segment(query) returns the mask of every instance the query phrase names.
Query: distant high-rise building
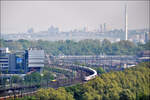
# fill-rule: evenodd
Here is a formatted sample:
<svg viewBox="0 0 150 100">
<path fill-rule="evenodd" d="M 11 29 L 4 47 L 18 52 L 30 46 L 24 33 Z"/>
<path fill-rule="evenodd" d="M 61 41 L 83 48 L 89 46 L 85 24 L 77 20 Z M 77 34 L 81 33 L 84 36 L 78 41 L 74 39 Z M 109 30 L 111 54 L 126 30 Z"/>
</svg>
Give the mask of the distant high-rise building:
<svg viewBox="0 0 150 100">
<path fill-rule="evenodd" d="M 102 25 L 101 23 L 100 25 L 100 29 L 99 30 L 101 34 L 103 32 Z"/>
<path fill-rule="evenodd" d="M 146 43 L 150 40 L 149 36 L 150 37 L 148 32 L 145 32 L 145 43 Z"/>
<path fill-rule="evenodd" d="M 103 32 L 106 32 L 106 23 L 104 23 L 104 27 Z"/>
<path fill-rule="evenodd" d="M 128 20 L 127 9 L 127 5 L 125 5 L 125 40 L 128 40 Z"/>
<path fill-rule="evenodd" d="M 83 32 L 86 32 L 86 27 L 84 27 L 83 30 Z"/>
<path fill-rule="evenodd" d="M 27 30 L 27 33 L 34 33 L 34 29 L 32 28 L 31 28 Z"/>
<path fill-rule="evenodd" d="M 48 28 L 48 33 L 50 33 L 54 34 L 59 32 L 59 28 L 56 27 L 56 29 L 54 26 L 50 26 L 52 27 Z"/>
</svg>

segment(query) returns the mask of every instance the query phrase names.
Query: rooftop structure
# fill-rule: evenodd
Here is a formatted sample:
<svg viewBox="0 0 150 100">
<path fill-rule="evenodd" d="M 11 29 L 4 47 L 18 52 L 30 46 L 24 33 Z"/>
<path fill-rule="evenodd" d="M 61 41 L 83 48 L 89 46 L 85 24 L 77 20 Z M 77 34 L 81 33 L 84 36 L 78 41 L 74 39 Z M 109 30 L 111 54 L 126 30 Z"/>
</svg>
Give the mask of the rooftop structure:
<svg viewBox="0 0 150 100">
<path fill-rule="evenodd" d="M 5 53 L 10 53 L 8 46 L 7 48 L 0 48 L 0 54 Z"/>
</svg>

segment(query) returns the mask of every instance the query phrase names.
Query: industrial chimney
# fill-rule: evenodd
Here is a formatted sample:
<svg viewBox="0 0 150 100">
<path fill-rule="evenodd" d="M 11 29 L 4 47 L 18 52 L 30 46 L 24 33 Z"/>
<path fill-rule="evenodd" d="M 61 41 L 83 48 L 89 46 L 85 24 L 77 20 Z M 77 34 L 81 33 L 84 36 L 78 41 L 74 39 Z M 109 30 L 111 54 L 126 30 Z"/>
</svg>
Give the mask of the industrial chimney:
<svg viewBox="0 0 150 100">
<path fill-rule="evenodd" d="M 125 40 L 128 40 L 128 22 L 127 9 L 127 5 L 125 5 Z"/>
</svg>

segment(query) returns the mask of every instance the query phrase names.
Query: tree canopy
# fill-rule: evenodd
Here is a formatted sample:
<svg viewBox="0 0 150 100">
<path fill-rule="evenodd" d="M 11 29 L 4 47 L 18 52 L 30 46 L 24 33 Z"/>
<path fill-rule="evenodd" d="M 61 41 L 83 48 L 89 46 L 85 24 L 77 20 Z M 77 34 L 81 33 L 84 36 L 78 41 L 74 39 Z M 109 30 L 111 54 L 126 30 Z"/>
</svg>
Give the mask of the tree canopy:
<svg viewBox="0 0 150 100">
<path fill-rule="evenodd" d="M 118 71 L 101 74 L 102 75 L 98 76 L 94 79 L 87 82 L 83 84 L 79 84 L 72 86 L 63 88 L 63 87 L 56 89 L 50 88 L 46 89 L 42 89 L 38 90 L 37 94 L 33 96 L 33 99 L 29 98 L 31 99 L 30 100 L 34 100 L 34 98 L 42 100 L 149 100 L 150 96 L 150 86 L 149 82 L 150 78 L 150 64 L 149 62 L 147 63 L 142 63 L 134 67 L 126 69 L 123 71 Z M 26 99 L 24 98 L 25 100 L 29 100 L 30 99 Z"/>
<path fill-rule="evenodd" d="M 55 42 L 49 41 L 45 41 L 41 40 L 35 41 L 31 41 L 20 39 L 21 40 L 14 41 L 10 41 L 0 40 L 1 42 L 1 46 L 4 47 L 8 47 L 12 50 L 22 50 L 27 49 L 31 47 L 42 48 L 48 53 L 54 55 L 98 55 L 102 54 L 111 55 L 134 55 L 138 53 L 139 51 L 146 50 L 150 50 L 150 42 L 149 42 L 145 44 L 138 44 L 138 45 L 133 43 L 133 42 L 122 40 L 118 42 L 112 43 L 109 40 L 105 39 L 101 42 L 98 40 L 94 40 L 88 39 L 77 42 L 71 40 L 61 41 L 63 40 L 57 41 L 53 41 Z"/>
</svg>

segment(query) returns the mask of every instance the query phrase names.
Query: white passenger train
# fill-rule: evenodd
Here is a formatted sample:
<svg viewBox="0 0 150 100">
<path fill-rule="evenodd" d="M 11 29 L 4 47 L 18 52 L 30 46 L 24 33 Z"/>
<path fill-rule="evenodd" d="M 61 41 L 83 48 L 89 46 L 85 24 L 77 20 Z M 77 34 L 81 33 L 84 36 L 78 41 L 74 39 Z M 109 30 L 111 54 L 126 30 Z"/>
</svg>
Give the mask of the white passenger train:
<svg viewBox="0 0 150 100">
<path fill-rule="evenodd" d="M 97 75 L 97 71 L 89 67 L 82 66 L 78 66 L 83 69 L 91 72 L 92 74 L 88 76 L 85 76 L 84 79 L 86 81 L 88 81 L 95 78 Z"/>
<path fill-rule="evenodd" d="M 84 77 L 84 80 L 87 81 L 88 81 L 95 78 L 97 75 L 97 71 L 89 67 L 76 65 L 74 64 L 67 64 L 67 65 L 68 66 L 72 66 L 80 68 L 82 70 L 89 71 L 87 72 L 93 73 L 91 75 L 87 76 Z M 61 63 L 61 66 L 66 64 Z M 59 63 L 59 65 L 60 65 L 60 64 Z"/>
</svg>

